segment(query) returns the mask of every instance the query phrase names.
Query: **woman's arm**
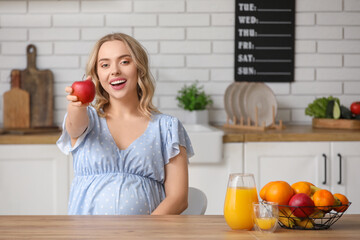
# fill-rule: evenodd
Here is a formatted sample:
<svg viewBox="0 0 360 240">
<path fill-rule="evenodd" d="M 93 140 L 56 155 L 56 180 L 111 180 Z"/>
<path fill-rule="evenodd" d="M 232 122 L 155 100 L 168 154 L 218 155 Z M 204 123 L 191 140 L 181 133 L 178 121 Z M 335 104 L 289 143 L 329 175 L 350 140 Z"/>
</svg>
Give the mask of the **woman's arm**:
<svg viewBox="0 0 360 240">
<path fill-rule="evenodd" d="M 68 113 L 66 119 L 66 129 L 71 138 L 72 146 L 75 144 L 77 138 L 85 131 L 87 127 L 89 122 L 89 118 L 87 114 L 87 109 L 85 108 L 89 105 L 87 104 L 82 104 L 79 100 L 78 102 L 77 96 L 71 95 L 73 91 L 74 90 L 70 87 L 66 87 L 65 91 L 70 94 L 66 96 L 68 101 L 69 101 L 68 108 Z"/>
<path fill-rule="evenodd" d="M 187 208 L 188 204 L 188 166 L 186 149 L 184 147 L 180 147 L 180 153 L 176 156 L 170 159 L 170 161 L 165 167 L 165 191 L 166 197 L 152 213 L 152 215 L 158 215 L 179 214 L 183 212 Z"/>
</svg>

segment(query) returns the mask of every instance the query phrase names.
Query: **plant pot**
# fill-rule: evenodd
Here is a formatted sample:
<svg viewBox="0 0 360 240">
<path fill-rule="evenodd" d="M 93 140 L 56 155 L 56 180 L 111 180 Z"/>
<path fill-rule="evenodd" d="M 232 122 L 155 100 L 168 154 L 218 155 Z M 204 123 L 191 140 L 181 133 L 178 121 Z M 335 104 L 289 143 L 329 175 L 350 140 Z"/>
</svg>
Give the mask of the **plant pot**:
<svg viewBox="0 0 360 240">
<path fill-rule="evenodd" d="M 186 111 L 185 109 L 184 114 L 184 123 L 189 124 L 207 124 L 209 123 L 208 110 L 206 110 L 208 109 L 204 110 Z"/>
</svg>

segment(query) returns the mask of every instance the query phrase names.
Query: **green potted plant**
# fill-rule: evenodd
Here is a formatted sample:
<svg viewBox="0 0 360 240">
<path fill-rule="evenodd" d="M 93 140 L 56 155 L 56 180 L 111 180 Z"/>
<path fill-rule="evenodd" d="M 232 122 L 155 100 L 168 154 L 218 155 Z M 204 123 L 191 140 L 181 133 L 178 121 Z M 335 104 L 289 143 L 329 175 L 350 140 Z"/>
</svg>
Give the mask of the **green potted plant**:
<svg viewBox="0 0 360 240">
<path fill-rule="evenodd" d="M 189 86 L 185 85 L 179 90 L 176 98 L 178 101 L 178 106 L 185 110 L 185 118 L 184 122 L 191 124 L 208 124 L 208 112 L 207 107 L 213 102 L 210 96 L 206 94 L 204 90 L 203 91 L 203 86 L 198 86 L 198 81 Z"/>
</svg>

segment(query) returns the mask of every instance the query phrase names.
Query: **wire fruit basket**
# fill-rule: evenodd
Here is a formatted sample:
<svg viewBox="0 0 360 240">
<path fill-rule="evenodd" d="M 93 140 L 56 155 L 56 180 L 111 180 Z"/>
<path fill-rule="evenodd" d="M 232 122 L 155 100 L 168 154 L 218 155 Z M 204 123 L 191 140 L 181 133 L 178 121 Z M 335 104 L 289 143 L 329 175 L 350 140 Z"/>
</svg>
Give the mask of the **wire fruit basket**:
<svg viewBox="0 0 360 240">
<path fill-rule="evenodd" d="M 347 205 L 333 206 L 310 207 L 305 206 L 299 207 L 284 205 L 279 205 L 279 219 L 278 224 L 283 228 L 289 229 L 306 230 L 322 230 L 330 228 L 335 222 L 339 220 L 351 204 L 350 201 Z M 338 211 L 333 210 L 335 208 L 342 210 Z M 296 217 L 300 215 L 304 217 Z"/>
</svg>

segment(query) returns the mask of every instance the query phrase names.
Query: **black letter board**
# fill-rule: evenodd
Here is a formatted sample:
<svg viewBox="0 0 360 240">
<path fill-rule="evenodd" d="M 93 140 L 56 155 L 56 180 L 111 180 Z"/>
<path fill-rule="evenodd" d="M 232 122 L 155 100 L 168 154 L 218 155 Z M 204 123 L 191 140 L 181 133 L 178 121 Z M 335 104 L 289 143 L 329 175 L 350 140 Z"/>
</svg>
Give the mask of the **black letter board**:
<svg viewBox="0 0 360 240">
<path fill-rule="evenodd" d="M 295 0 L 236 0 L 235 21 L 235 81 L 266 82 L 292 82 L 294 79 L 294 52 Z"/>
</svg>

